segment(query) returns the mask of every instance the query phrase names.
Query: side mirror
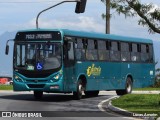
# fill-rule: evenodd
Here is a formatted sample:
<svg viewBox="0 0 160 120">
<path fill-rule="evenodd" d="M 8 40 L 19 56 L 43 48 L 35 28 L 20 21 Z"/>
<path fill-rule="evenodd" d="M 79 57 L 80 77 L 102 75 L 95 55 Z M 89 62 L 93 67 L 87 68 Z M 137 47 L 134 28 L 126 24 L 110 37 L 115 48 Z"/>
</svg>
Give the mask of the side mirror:
<svg viewBox="0 0 160 120">
<path fill-rule="evenodd" d="M 8 42 L 13 41 L 14 41 L 14 39 L 10 39 L 8 40 L 7 40 L 5 52 L 6 55 L 8 55 L 9 51 L 9 47 Z"/>
<path fill-rule="evenodd" d="M 9 51 L 9 45 L 8 44 L 6 45 L 5 54 L 8 55 Z"/>
</svg>

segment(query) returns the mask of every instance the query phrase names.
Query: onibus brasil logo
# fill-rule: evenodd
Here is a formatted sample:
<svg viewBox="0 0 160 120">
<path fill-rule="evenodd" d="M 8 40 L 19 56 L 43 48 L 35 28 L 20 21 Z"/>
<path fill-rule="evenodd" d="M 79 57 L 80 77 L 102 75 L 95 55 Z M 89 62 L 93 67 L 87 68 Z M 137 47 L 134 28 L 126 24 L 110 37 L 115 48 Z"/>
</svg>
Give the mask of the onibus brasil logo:
<svg viewBox="0 0 160 120">
<path fill-rule="evenodd" d="M 92 66 L 88 66 L 87 70 L 87 74 L 89 78 L 91 75 L 98 76 L 101 74 L 101 67 L 100 66 L 98 67 L 95 66 L 95 64 L 92 64 Z"/>
</svg>

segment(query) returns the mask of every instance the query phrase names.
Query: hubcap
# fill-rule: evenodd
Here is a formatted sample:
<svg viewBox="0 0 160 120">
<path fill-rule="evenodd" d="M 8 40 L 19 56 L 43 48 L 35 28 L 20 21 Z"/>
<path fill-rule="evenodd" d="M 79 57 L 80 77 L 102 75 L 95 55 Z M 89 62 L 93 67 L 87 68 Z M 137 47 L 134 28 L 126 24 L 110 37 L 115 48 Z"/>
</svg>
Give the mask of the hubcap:
<svg viewBox="0 0 160 120">
<path fill-rule="evenodd" d="M 80 83 L 79 88 L 79 93 L 82 94 L 82 85 Z"/>
<path fill-rule="evenodd" d="M 127 92 L 130 93 L 131 91 L 131 86 L 128 82 L 127 84 Z"/>
</svg>

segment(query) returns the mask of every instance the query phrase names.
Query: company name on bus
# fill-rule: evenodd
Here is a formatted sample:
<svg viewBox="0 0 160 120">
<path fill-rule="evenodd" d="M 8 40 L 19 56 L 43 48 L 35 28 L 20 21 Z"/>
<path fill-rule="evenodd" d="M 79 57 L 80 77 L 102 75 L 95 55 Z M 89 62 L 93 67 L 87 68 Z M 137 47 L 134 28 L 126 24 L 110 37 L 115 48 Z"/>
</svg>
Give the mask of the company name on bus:
<svg viewBox="0 0 160 120">
<path fill-rule="evenodd" d="M 28 39 L 52 39 L 52 34 L 26 34 L 25 38 Z"/>
<path fill-rule="evenodd" d="M 91 67 L 90 65 L 87 69 L 87 74 L 89 78 L 91 75 L 98 76 L 101 74 L 101 67 L 99 66 L 100 67 L 95 67 L 95 63 L 94 65 L 93 63 Z"/>
</svg>

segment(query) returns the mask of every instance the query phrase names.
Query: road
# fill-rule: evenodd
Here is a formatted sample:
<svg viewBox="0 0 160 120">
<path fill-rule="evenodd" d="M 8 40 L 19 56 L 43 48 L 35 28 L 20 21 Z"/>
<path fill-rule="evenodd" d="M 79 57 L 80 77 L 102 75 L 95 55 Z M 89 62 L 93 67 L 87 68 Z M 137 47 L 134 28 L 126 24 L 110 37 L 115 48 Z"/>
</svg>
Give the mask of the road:
<svg viewBox="0 0 160 120">
<path fill-rule="evenodd" d="M 12 111 L 23 112 L 27 111 L 34 112 L 42 112 L 42 116 L 43 118 L 43 114 L 48 116 L 63 117 L 84 117 L 81 119 L 84 119 L 86 117 L 101 117 L 99 118 L 108 117 L 115 117 L 120 116 L 113 113 L 108 110 L 108 111 L 107 110 L 106 105 L 102 106 L 107 112 L 102 112 L 99 108 L 98 105 L 101 101 L 108 99 L 116 95 L 115 92 L 100 92 L 100 93 L 99 97 L 94 97 L 86 98 L 84 95 L 82 100 L 74 100 L 72 96 L 72 94 L 44 94 L 43 98 L 42 99 L 38 101 L 34 99 L 33 94 L 32 92 L 6 92 L 0 91 L 0 111 Z M 126 118 L 122 118 L 124 119 L 126 120 Z"/>
</svg>

